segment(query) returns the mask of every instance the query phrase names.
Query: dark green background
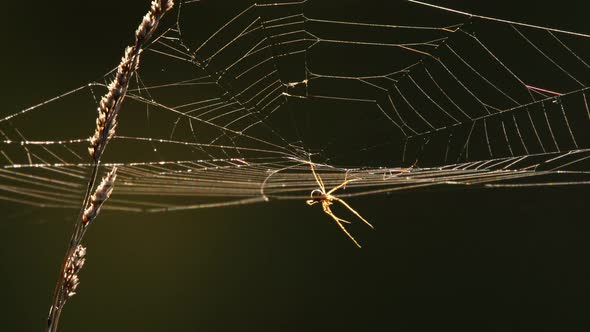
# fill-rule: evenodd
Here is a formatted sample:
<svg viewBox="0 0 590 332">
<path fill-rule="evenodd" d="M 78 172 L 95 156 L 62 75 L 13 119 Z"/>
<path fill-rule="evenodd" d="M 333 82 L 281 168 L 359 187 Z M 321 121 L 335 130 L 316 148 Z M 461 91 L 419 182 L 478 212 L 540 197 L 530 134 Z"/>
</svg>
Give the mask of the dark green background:
<svg viewBox="0 0 590 332">
<path fill-rule="evenodd" d="M 318 208 L 308 208 L 304 202 L 284 202 L 164 214 L 142 215 L 103 212 L 87 236 L 88 260 L 81 276 L 80 292 L 66 305 L 60 331 L 423 331 L 458 330 L 481 331 L 586 331 L 590 329 L 590 270 L 588 266 L 590 226 L 587 215 L 589 187 L 517 189 L 452 190 L 363 197 L 349 200 L 376 227 L 376 231 L 355 230 L 356 237 L 366 246 L 358 251 Z M 148 0 L 118 1 L 3 2 L 2 37 L 2 114 L 8 114 L 95 79 L 116 64 L 146 8 Z M 0 331 L 43 331 L 55 281 L 76 211 L 39 210 L 0 201 Z M 444 1 L 449 6 L 501 17 L 589 33 L 588 6 L 581 1 Z"/>
</svg>

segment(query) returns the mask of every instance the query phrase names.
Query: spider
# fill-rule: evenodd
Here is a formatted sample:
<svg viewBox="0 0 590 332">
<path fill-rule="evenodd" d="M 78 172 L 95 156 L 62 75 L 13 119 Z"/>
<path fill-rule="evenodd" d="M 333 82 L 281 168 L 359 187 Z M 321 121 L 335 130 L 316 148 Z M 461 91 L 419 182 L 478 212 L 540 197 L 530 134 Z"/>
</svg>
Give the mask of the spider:
<svg viewBox="0 0 590 332">
<path fill-rule="evenodd" d="M 357 247 L 361 248 L 360 244 L 355 239 L 347 230 L 342 223 L 350 224 L 350 222 L 336 216 L 329 207 L 335 202 L 339 202 L 360 219 L 367 225 L 373 229 L 374 227 L 349 205 L 343 200 L 333 195 L 334 192 L 343 187 L 351 181 L 347 179 L 349 173 L 346 173 L 344 181 L 342 183 L 328 191 L 326 191 L 324 184 L 320 176 L 315 171 L 313 164 L 310 162 L 311 169 L 314 177 L 319 187 L 311 192 L 310 197 L 306 202 L 310 206 L 320 202 L 324 212 L 333 219 L 342 230 L 354 243 Z"/>
</svg>

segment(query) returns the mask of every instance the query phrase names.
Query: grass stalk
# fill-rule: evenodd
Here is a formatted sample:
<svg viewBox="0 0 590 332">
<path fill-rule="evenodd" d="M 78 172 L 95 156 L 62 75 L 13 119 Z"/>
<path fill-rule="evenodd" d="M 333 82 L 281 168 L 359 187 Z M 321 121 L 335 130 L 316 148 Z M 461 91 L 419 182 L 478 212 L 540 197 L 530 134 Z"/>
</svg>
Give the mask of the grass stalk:
<svg viewBox="0 0 590 332">
<path fill-rule="evenodd" d="M 101 158 L 108 143 L 115 134 L 118 113 L 125 97 L 129 83 L 135 71 L 138 67 L 142 50 L 155 32 L 162 18 L 173 6 L 173 0 L 152 0 L 150 9 L 143 19 L 136 31 L 134 44 L 126 48 L 113 81 L 109 84 L 107 93 L 101 98 L 98 109 L 95 134 L 90 138 L 89 154 L 94 164 L 89 179 L 81 210 L 75 222 L 69 246 L 60 269 L 60 274 L 56 285 L 47 323 L 47 332 L 56 332 L 63 307 L 69 298 L 75 294 L 75 290 L 79 283 L 78 274 L 84 263 L 86 250 L 81 244 L 83 237 L 87 230 L 98 214 L 102 205 L 109 197 L 112 191 L 116 177 L 116 168 L 112 169 L 102 180 L 91 196 L 97 177 Z"/>
</svg>

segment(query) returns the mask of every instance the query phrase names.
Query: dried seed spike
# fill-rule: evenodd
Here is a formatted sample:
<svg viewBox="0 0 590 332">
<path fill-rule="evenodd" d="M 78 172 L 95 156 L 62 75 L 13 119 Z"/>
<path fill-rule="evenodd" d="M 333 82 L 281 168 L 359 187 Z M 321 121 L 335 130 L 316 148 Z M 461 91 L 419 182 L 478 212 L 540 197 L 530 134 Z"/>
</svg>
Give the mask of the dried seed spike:
<svg viewBox="0 0 590 332">
<path fill-rule="evenodd" d="M 81 245 L 78 245 L 72 256 L 68 258 L 64 272 L 64 285 L 65 289 L 64 291 L 67 297 L 61 305 L 65 304 L 65 300 L 66 300 L 76 294 L 75 291 L 78 286 L 80 282 L 79 279 L 78 274 L 85 262 L 86 248 Z"/>
<path fill-rule="evenodd" d="M 171 0 L 153 0 L 150 9 L 135 32 L 135 44 L 126 48 L 124 54 L 118 67 L 116 77 L 108 86 L 108 92 L 100 99 L 98 110 L 98 116 L 96 122 L 96 129 L 94 134 L 90 140 L 89 154 L 95 162 L 99 161 L 103 150 L 115 133 L 115 127 L 119 110 L 126 93 L 131 77 L 137 68 L 141 52 L 145 42 L 149 39 L 156 29 L 163 15 L 173 7 L 174 2 Z"/>
<path fill-rule="evenodd" d="M 110 196 L 113 190 L 115 180 L 116 176 L 117 167 L 115 165 L 111 171 L 104 176 L 101 182 L 97 187 L 92 196 L 89 206 L 85 210 L 82 217 L 82 221 L 84 225 L 88 225 L 96 216 L 99 212 L 102 205 Z"/>
</svg>

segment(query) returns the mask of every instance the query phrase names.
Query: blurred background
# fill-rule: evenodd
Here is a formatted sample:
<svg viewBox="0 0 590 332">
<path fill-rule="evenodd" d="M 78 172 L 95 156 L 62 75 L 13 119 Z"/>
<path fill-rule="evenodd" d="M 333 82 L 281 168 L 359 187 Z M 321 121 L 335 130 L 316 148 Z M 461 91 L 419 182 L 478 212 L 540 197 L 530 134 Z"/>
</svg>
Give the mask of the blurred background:
<svg viewBox="0 0 590 332">
<path fill-rule="evenodd" d="M 78 292 L 65 307 L 59 331 L 372 331 L 383 330 L 416 331 L 434 330 L 519 331 L 589 330 L 590 326 L 590 269 L 586 263 L 590 250 L 587 205 L 590 187 L 576 186 L 523 189 L 471 189 L 426 191 L 361 197 L 348 200 L 376 229 L 354 228 L 354 235 L 365 247 L 357 249 L 318 207 L 309 208 L 302 200 L 158 214 L 134 214 L 103 211 L 85 239 L 88 252 Z M 92 2 L 66 1 L 4 4 L 2 60 L 2 115 L 10 114 L 96 79 L 117 64 L 148 4 L 148 0 L 106 1 Z M 2 293 L 0 317 L 2 331 L 43 331 L 58 272 L 77 210 L 38 209 L 0 201 L 0 282 Z M 448 0 L 439 4 L 481 14 L 590 34 L 587 16 L 589 5 L 578 1 L 507 1 L 481 2 Z M 242 2 L 227 1 L 227 6 L 243 6 Z M 345 5 L 361 5 L 362 1 L 345 1 Z"/>
</svg>

